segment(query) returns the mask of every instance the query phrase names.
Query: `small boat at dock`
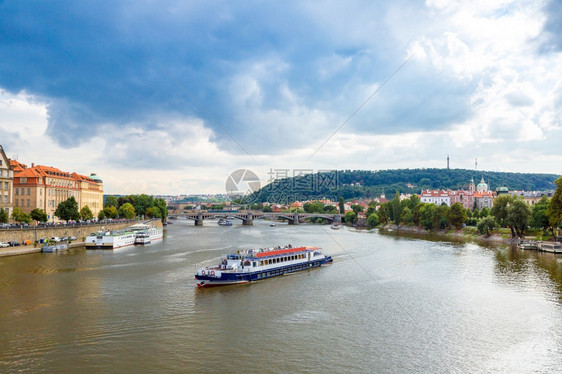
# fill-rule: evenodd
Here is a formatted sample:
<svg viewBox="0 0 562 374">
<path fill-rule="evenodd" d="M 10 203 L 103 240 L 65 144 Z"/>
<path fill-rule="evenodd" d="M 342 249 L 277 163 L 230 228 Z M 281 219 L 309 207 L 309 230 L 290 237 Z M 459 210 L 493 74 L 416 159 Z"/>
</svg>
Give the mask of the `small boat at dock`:
<svg viewBox="0 0 562 374">
<path fill-rule="evenodd" d="M 540 245 L 540 250 L 545 252 L 554 253 L 562 253 L 562 243 L 558 242 L 541 242 Z"/>
<path fill-rule="evenodd" d="M 527 241 L 521 240 L 517 245 L 518 249 L 529 250 L 538 250 L 540 246 L 540 243 L 535 241 Z"/>
<path fill-rule="evenodd" d="M 41 251 L 44 253 L 54 253 L 68 250 L 69 246 L 68 244 L 64 243 L 60 244 L 45 245 L 43 246 Z"/>
<path fill-rule="evenodd" d="M 142 244 L 142 245 L 151 243 L 151 239 L 149 234 L 146 232 L 137 232 L 136 235 L 135 240 L 135 244 Z"/>
</svg>

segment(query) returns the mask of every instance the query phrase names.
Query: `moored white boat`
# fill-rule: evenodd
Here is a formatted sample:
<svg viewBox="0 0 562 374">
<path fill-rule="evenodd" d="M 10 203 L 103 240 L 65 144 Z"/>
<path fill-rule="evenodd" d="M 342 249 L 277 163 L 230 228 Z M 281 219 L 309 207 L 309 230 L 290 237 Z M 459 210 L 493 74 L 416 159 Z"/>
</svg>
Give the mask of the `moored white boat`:
<svg viewBox="0 0 562 374">
<path fill-rule="evenodd" d="M 134 225 L 130 227 L 130 230 L 137 234 L 142 232 L 148 234 L 150 241 L 151 242 L 163 238 L 163 229 L 158 227 L 156 227 L 149 225 L 140 223 Z"/>
<path fill-rule="evenodd" d="M 45 253 L 53 253 L 61 251 L 64 251 L 68 249 L 69 245 L 65 243 L 61 244 L 44 245 L 42 248 L 42 252 Z"/>
<path fill-rule="evenodd" d="M 283 247 L 279 247 L 255 250 L 247 250 L 239 251 L 235 254 L 228 254 L 221 261 L 218 266 L 208 267 L 198 269 L 195 275 L 198 287 L 204 287 L 247 283 L 286 274 L 288 274 L 328 264 L 333 262 L 332 258 L 323 254 L 321 248 L 315 247 L 293 247 L 290 245 Z"/>
<path fill-rule="evenodd" d="M 135 244 L 150 244 L 151 242 L 151 240 L 149 234 L 146 232 L 137 232 L 136 235 L 135 240 Z"/>
<path fill-rule="evenodd" d="M 543 251 L 551 253 L 562 253 L 562 243 L 558 242 L 541 242 L 540 245 L 540 250 Z"/>
<path fill-rule="evenodd" d="M 135 243 L 136 234 L 131 231 L 107 231 L 105 232 L 101 232 L 93 233 L 86 237 L 85 243 L 86 249 L 114 249 L 134 245 Z"/>
</svg>

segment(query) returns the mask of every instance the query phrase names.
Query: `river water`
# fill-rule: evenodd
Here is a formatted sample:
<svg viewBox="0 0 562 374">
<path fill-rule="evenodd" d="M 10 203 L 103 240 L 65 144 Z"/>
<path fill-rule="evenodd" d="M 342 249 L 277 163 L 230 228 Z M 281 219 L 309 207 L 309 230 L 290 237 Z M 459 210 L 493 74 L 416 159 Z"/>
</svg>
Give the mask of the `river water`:
<svg viewBox="0 0 562 374">
<path fill-rule="evenodd" d="M 219 227 L 212 220 L 197 228 L 190 222 L 178 220 L 166 228 L 164 240 L 145 247 L 131 247 L 110 251 L 78 249 L 59 254 L 34 254 L 0 259 L 0 372 L 78 372 L 82 373 L 119 372 L 160 373 L 164 372 L 333 373 L 504 373 L 559 372 L 562 364 L 562 257 L 508 248 L 488 248 L 473 244 L 445 242 L 348 229 L 330 230 L 329 226 L 307 225 L 270 227 L 266 222 L 256 221 L 254 226 Z M 221 255 L 234 250 L 288 244 L 320 246 L 335 259 L 333 265 L 245 285 L 197 290 L 193 275 L 197 267 L 216 263 Z"/>
</svg>

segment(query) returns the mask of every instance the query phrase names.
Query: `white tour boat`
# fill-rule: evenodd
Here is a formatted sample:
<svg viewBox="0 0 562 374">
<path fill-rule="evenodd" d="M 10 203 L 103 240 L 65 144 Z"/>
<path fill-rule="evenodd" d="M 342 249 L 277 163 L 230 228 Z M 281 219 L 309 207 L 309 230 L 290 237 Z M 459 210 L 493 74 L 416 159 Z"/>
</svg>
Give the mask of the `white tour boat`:
<svg viewBox="0 0 562 374">
<path fill-rule="evenodd" d="M 235 254 L 229 254 L 225 256 L 217 266 L 207 267 L 201 268 L 197 270 L 195 277 L 197 281 L 197 287 L 204 287 L 247 283 L 281 275 L 288 274 L 313 268 L 332 263 L 332 258 L 323 254 L 320 247 L 295 247 L 288 245 L 283 247 L 278 247 L 255 250 L 245 250 L 239 251 Z"/>
</svg>

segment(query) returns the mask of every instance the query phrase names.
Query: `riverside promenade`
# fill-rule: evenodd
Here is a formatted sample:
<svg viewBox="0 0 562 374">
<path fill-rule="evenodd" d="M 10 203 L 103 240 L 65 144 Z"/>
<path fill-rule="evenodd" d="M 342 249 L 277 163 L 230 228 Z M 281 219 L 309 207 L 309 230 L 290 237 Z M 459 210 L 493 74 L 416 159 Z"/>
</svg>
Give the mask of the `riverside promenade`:
<svg viewBox="0 0 562 374">
<path fill-rule="evenodd" d="M 0 241 L 5 242 L 17 240 L 21 245 L 13 247 L 0 248 L 0 257 L 19 255 L 41 252 L 41 245 L 35 246 L 35 242 L 43 238 L 76 236 L 77 240 L 72 242 L 68 248 L 71 248 L 83 246 L 84 238 L 93 232 L 108 230 L 119 230 L 141 221 L 135 220 L 126 220 L 122 221 L 108 223 L 83 225 L 69 225 L 40 227 L 32 226 L 25 228 L 10 229 L 0 230 Z M 161 225 L 161 220 L 149 222 L 154 225 Z M 31 244 L 27 245 L 22 245 L 28 240 Z"/>
</svg>

